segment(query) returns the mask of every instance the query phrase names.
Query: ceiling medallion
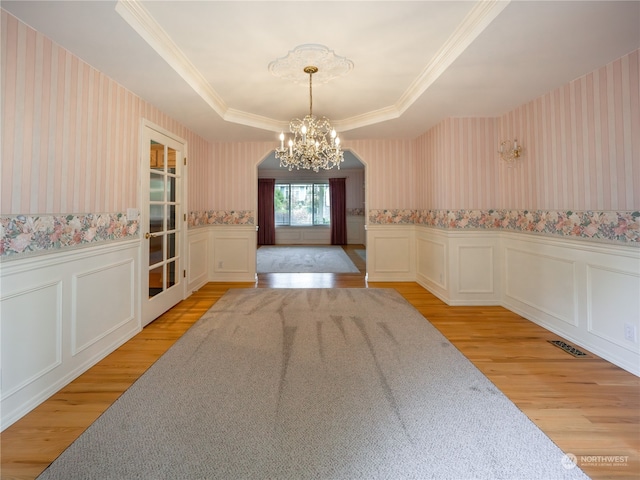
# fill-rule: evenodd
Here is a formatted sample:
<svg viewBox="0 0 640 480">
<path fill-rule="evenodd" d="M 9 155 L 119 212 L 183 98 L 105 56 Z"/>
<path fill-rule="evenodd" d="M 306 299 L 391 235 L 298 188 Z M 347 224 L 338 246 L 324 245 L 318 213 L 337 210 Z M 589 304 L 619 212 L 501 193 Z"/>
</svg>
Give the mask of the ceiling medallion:
<svg viewBox="0 0 640 480">
<path fill-rule="evenodd" d="M 269 71 L 274 75 L 298 83 L 308 75 L 309 87 L 309 113 L 301 120 L 297 118 L 290 121 L 289 128 L 294 137 L 289 139 L 285 147 L 285 133 L 280 133 L 280 147 L 275 149 L 275 157 L 280 160 L 280 166 L 290 169 L 309 169 L 317 172 L 321 169 L 327 170 L 335 167 L 339 169 L 343 159 L 343 153 L 340 147 L 340 139 L 328 118 L 324 117 L 317 118 L 313 115 L 312 82 L 314 75 L 316 82 L 325 83 L 335 78 L 345 75 L 353 69 L 353 62 L 344 57 L 340 57 L 323 45 L 313 44 L 305 44 L 297 47 L 286 56 L 269 63 Z"/>
<path fill-rule="evenodd" d="M 305 44 L 296 47 L 292 50 L 284 57 L 278 58 L 270 63 L 268 67 L 269 71 L 275 76 L 297 83 L 306 83 L 307 77 L 304 68 L 311 65 L 317 67 L 318 71 L 313 78 L 316 84 L 324 84 L 334 79 L 348 74 L 353 68 L 353 62 L 345 57 L 338 56 L 326 46 L 318 44 Z"/>
</svg>

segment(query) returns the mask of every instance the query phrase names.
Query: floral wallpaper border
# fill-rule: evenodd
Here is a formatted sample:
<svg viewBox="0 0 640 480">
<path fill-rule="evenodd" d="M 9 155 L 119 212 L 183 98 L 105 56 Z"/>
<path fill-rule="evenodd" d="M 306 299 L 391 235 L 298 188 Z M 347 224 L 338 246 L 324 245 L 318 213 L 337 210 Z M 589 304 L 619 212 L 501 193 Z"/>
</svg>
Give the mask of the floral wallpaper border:
<svg viewBox="0 0 640 480">
<path fill-rule="evenodd" d="M 221 211 L 210 210 L 206 211 L 190 212 L 188 216 L 188 228 L 195 228 L 210 225 L 255 225 L 255 219 L 254 212 L 249 210 L 223 210 Z"/>
<path fill-rule="evenodd" d="M 348 208 L 347 207 L 346 212 L 348 216 L 365 216 L 365 209 L 363 208 Z"/>
<path fill-rule="evenodd" d="M 21 257 L 29 254 L 44 253 L 49 251 L 100 243 L 133 238 L 137 237 L 139 233 L 138 219 L 129 221 L 124 213 L 104 213 L 96 214 L 83 214 L 39 215 L 13 215 L 0 217 L 0 258 L 4 259 Z"/>
<path fill-rule="evenodd" d="M 369 224 L 389 225 L 394 224 L 416 224 L 448 229 L 497 229 L 602 241 L 640 246 L 640 211 L 536 211 L 503 209 L 489 210 L 440 210 L 385 209 L 368 211 Z M 137 220 L 128 220 L 124 213 L 45 215 L 13 215 L 0 217 L 0 260 L 18 258 L 26 255 L 139 237 L 139 225 Z M 255 225 L 254 211 L 210 210 L 199 212 L 191 212 L 188 217 L 188 228 L 195 228 L 210 225 Z"/>
<path fill-rule="evenodd" d="M 368 217 L 370 224 L 418 224 L 447 229 L 498 229 L 611 242 L 626 244 L 640 245 L 640 212 L 636 211 L 541 211 L 499 209 L 493 210 L 427 210 L 396 209 L 392 210 L 370 210 Z"/>
</svg>

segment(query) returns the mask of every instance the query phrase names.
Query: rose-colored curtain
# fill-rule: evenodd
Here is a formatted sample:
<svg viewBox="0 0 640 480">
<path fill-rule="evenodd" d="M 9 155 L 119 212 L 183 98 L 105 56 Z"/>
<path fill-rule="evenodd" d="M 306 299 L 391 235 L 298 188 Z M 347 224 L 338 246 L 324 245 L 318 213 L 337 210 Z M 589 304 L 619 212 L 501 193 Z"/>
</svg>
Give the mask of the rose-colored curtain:
<svg viewBox="0 0 640 480">
<path fill-rule="evenodd" d="M 330 194 L 331 212 L 331 245 L 343 245 L 347 244 L 346 202 L 346 178 L 331 178 L 329 181 Z"/>
<path fill-rule="evenodd" d="M 260 178 L 258 182 L 258 245 L 275 245 L 275 220 L 274 201 L 275 179 L 264 179 Z"/>
</svg>

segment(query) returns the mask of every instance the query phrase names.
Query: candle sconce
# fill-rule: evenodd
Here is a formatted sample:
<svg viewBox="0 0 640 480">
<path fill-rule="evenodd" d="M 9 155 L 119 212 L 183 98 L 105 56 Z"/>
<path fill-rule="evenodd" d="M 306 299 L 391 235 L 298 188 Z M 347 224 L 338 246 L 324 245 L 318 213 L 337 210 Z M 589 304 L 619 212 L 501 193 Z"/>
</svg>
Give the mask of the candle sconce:
<svg viewBox="0 0 640 480">
<path fill-rule="evenodd" d="M 502 160 L 507 163 L 508 166 L 511 167 L 515 164 L 516 160 L 520 158 L 522 154 L 523 150 L 521 145 L 519 145 L 517 140 L 513 140 L 513 142 L 504 140 L 506 141 L 501 142 L 499 148 L 498 152 Z"/>
</svg>

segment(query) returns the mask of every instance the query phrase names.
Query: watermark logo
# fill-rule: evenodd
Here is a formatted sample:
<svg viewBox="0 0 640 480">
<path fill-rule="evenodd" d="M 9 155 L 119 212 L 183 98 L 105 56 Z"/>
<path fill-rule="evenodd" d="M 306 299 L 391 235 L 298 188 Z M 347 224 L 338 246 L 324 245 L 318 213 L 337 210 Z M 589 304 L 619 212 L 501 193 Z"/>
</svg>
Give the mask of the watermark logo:
<svg viewBox="0 0 640 480">
<path fill-rule="evenodd" d="M 629 457 L 624 455 L 582 455 L 578 457 L 571 453 L 566 453 L 561 459 L 562 467 L 568 470 L 572 469 L 579 465 L 584 466 L 592 466 L 607 467 L 605 466 L 614 467 L 627 466 Z"/>
<path fill-rule="evenodd" d="M 562 457 L 561 462 L 563 467 L 567 470 L 574 469 L 577 465 L 577 457 L 571 453 L 567 453 Z"/>
</svg>

